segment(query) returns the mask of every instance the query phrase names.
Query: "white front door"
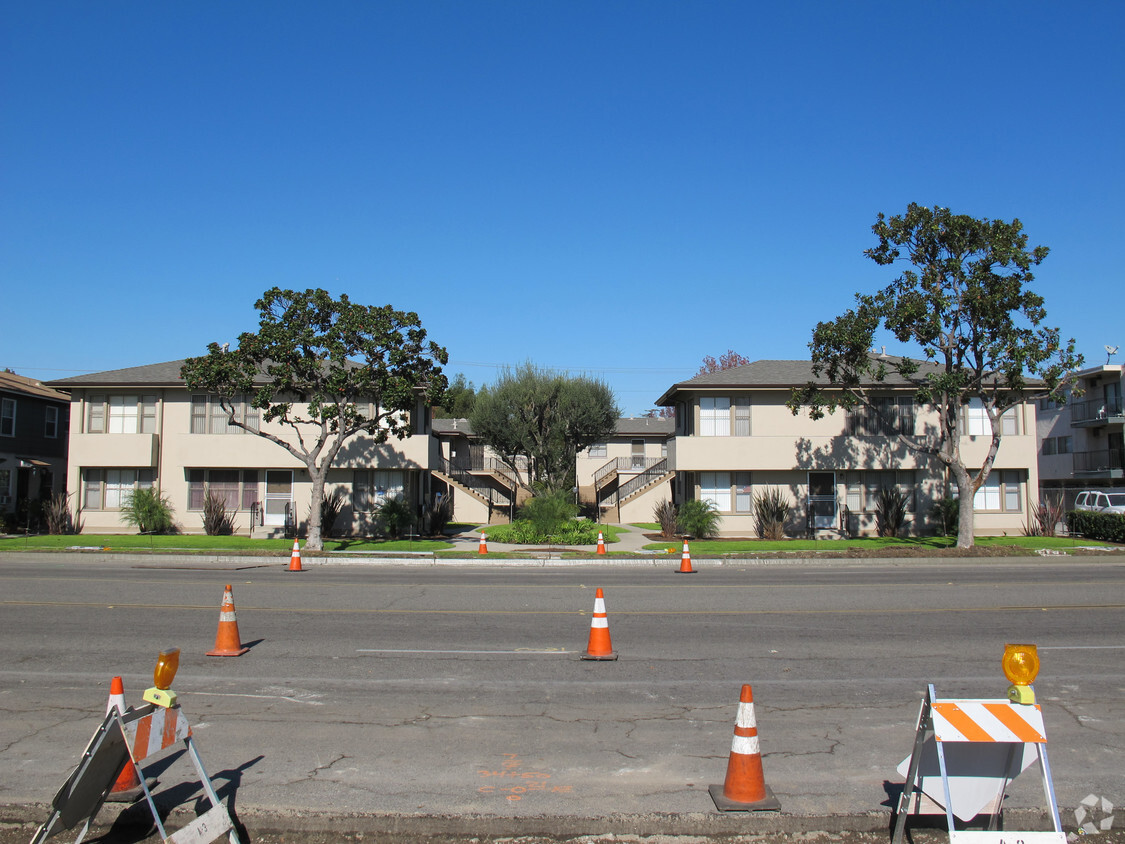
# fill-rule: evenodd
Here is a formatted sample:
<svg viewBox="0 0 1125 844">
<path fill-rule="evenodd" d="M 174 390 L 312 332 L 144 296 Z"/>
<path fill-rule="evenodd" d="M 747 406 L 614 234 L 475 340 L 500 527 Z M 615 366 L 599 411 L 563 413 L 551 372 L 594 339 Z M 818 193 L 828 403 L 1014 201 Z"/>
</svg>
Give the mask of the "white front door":
<svg viewBox="0 0 1125 844">
<path fill-rule="evenodd" d="M 267 470 L 266 475 L 266 486 L 263 523 L 266 526 L 286 526 L 286 514 L 292 502 L 292 470 Z"/>
</svg>

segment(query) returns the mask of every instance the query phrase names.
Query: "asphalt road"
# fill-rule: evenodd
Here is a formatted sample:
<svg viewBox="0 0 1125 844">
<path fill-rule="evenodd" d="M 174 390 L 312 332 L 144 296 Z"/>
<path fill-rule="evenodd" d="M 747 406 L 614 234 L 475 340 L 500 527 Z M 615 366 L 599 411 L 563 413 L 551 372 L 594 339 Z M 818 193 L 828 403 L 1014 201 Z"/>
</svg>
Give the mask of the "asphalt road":
<svg viewBox="0 0 1125 844">
<path fill-rule="evenodd" d="M 830 561 L 813 565 L 697 562 L 697 575 L 677 575 L 676 565 L 533 568 L 510 566 L 309 565 L 298 575 L 274 565 L 14 554 L 0 556 L 0 804 L 13 819 L 40 811 L 69 773 L 105 710 L 110 677 L 122 674 L 129 702 L 138 705 L 159 649 L 178 645 L 183 653 L 175 688 L 219 792 L 247 816 L 369 816 L 452 819 L 487 818 L 513 833 L 534 831 L 534 818 L 693 818 L 710 835 L 738 832 L 747 822 L 716 815 L 706 787 L 723 779 L 741 684 L 753 684 L 767 778 L 787 818 L 867 818 L 857 826 L 879 829 L 900 779 L 894 768 L 910 752 L 919 701 L 928 682 L 944 697 L 1003 697 L 1006 687 L 999 661 L 1005 642 L 1036 642 L 1044 665 L 1036 685 L 1045 714 L 1056 793 L 1066 816 L 1091 792 L 1125 804 L 1125 561 L 1121 558 Z M 252 649 L 237 659 L 210 658 L 225 583 L 233 584 L 241 640 Z M 604 589 L 617 662 L 583 662 L 596 586 Z M 166 802 L 191 804 L 195 796 L 183 758 L 158 773 Z M 1034 771 L 1011 784 L 1008 807 L 1042 807 L 1042 791 Z M 670 831 L 638 821 L 621 830 Z"/>
</svg>

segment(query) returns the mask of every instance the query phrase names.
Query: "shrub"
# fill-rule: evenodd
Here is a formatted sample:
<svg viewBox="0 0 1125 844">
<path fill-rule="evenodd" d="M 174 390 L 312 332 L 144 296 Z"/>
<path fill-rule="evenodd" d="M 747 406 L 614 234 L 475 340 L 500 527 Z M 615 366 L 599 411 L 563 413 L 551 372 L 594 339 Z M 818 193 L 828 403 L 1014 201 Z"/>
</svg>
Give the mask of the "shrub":
<svg viewBox="0 0 1125 844">
<path fill-rule="evenodd" d="M 1084 511 L 1069 511 L 1066 515 L 1068 530 L 1072 533 L 1091 539 L 1121 543 L 1125 543 L 1125 515 Z"/>
<path fill-rule="evenodd" d="M 227 511 L 225 496 L 218 495 L 208 490 L 204 498 L 202 519 L 205 533 L 211 536 L 222 536 L 231 535 L 235 532 L 234 513 Z"/>
<path fill-rule="evenodd" d="M 495 525 L 486 529 L 487 535 L 495 541 L 505 543 L 537 545 L 549 544 L 568 545 L 594 545 L 600 528 L 597 523 L 587 520 L 572 520 L 558 524 L 552 532 L 543 533 L 536 524 L 530 521 L 519 519 L 508 525 Z"/>
<path fill-rule="evenodd" d="M 143 487 L 135 490 L 127 496 L 121 511 L 122 520 L 138 529 L 139 533 L 151 533 L 160 534 L 173 532 L 173 512 L 169 499 L 154 487 Z"/>
<path fill-rule="evenodd" d="M 755 496 L 753 502 L 755 529 L 760 539 L 777 541 L 785 538 L 785 524 L 789 516 L 790 506 L 788 499 L 782 491 L 774 486 Z"/>
<path fill-rule="evenodd" d="M 894 538 L 898 536 L 906 517 L 907 497 L 898 487 L 889 487 L 883 486 L 878 493 L 876 503 L 876 529 L 878 536 Z"/>
<path fill-rule="evenodd" d="M 1043 502 L 1031 504 L 1032 523 L 1024 525 L 1024 532 L 1026 536 L 1032 536 L 1055 537 L 1058 523 L 1064 522 L 1065 513 L 1062 501 L 1048 497 Z"/>
<path fill-rule="evenodd" d="M 935 502 L 932 512 L 932 517 L 937 534 L 943 536 L 955 536 L 958 532 L 960 505 L 959 499 L 947 496 Z"/>
<path fill-rule="evenodd" d="M 654 517 L 659 524 L 662 538 L 667 539 L 673 539 L 676 535 L 678 524 L 678 515 L 676 506 L 669 500 L 665 499 L 658 503 L 654 508 Z"/>
<path fill-rule="evenodd" d="M 397 539 L 408 533 L 415 523 L 415 517 L 412 505 L 402 496 L 390 496 L 382 499 L 376 506 L 373 511 L 382 533 L 390 539 Z"/>
<path fill-rule="evenodd" d="M 44 505 L 44 515 L 49 535 L 61 535 L 72 534 L 77 532 L 69 505 L 69 495 L 61 491 L 52 495 Z"/>
<path fill-rule="evenodd" d="M 427 535 L 434 536 L 443 535 L 446 528 L 452 519 L 453 515 L 453 495 L 436 493 L 430 496 L 428 500 L 424 502 L 422 517 L 423 530 Z"/>
<path fill-rule="evenodd" d="M 331 495 L 323 493 L 321 501 L 321 529 L 323 537 L 330 537 L 335 535 L 336 522 L 342 512 L 345 502 L 343 491 L 340 487 L 336 487 Z M 310 517 L 311 515 L 311 504 L 310 506 Z"/>
<path fill-rule="evenodd" d="M 552 491 L 543 491 L 531 498 L 518 510 L 518 518 L 532 524 L 537 532 L 544 536 L 558 534 L 568 522 L 573 522 L 578 513 L 578 507 L 571 497 L 570 490 L 561 489 Z"/>
<path fill-rule="evenodd" d="M 711 501 L 697 500 L 688 500 L 681 504 L 678 511 L 678 524 L 680 532 L 701 539 L 712 538 L 718 534 L 718 526 L 722 518 Z"/>
</svg>

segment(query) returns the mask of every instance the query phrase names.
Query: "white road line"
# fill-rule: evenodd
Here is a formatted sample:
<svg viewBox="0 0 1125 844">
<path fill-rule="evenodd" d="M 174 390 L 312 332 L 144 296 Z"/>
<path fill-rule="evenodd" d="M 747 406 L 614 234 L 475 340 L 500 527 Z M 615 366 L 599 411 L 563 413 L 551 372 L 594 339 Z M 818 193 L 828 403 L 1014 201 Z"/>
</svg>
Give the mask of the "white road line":
<svg viewBox="0 0 1125 844">
<path fill-rule="evenodd" d="M 1049 646 L 1039 647 L 1038 650 L 1046 651 L 1051 650 L 1090 650 L 1113 649 L 1125 649 L 1125 645 L 1121 645 L 1113 646 Z"/>
<path fill-rule="evenodd" d="M 357 649 L 357 653 L 411 654 L 495 654 L 518 655 L 530 654 L 541 655 L 567 654 L 575 652 L 561 649 L 528 649 L 504 650 L 438 650 L 416 649 Z"/>
</svg>

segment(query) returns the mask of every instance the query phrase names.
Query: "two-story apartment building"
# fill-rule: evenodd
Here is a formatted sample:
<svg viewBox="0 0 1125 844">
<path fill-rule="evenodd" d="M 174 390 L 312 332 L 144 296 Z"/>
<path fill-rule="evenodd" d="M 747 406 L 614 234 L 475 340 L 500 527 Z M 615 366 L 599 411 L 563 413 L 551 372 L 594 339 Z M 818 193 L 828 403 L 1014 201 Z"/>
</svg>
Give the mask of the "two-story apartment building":
<svg viewBox="0 0 1125 844">
<path fill-rule="evenodd" d="M 1075 384 L 1082 392 L 1063 405 L 1048 401 L 1041 401 L 1038 414 L 1039 474 L 1043 493 L 1062 500 L 1067 509 L 1073 506 L 1077 492 L 1086 489 L 1125 489 L 1125 408 L 1123 402 L 1125 367 L 1119 364 L 1107 364 L 1081 370 L 1074 375 Z"/>
<path fill-rule="evenodd" d="M 786 405 L 793 388 L 814 380 L 809 361 L 760 360 L 747 365 L 701 375 L 670 387 L 656 403 L 675 408 L 675 434 L 668 447 L 670 465 L 675 469 L 675 500 L 708 499 L 722 515 L 721 533 L 729 536 L 754 536 L 754 495 L 773 486 L 786 494 L 793 510 L 790 532 L 825 531 L 858 535 L 874 533 L 877 494 L 882 487 L 897 486 L 907 497 L 908 529 L 917 535 L 932 531 L 931 510 L 935 502 L 956 490 L 941 463 L 902 444 L 898 435 L 919 436 L 938 425 L 930 409 L 915 405 L 909 384 L 888 382 L 879 385 L 880 414 L 839 410 L 815 421 L 805 409 L 794 415 Z M 1030 520 L 1030 505 L 1038 496 L 1035 405 L 1026 402 L 1004 415 L 1002 440 L 992 473 L 976 497 L 976 531 L 981 534 L 1020 533 Z M 992 434 L 984 408 L 971 404 L 965 410 L 961 453 L 970 466 L 985 459 Z"/>
<path fill-rule="evenodd" d="M 120 517 L 121 506 L 133 489 L 155 486 L 170 500 L 178 526 L 186 533 L 202 533 L 203 502 L 208 492 L 224 497 L 228 510 L 235 513 L 238 532 L 254 530 L 256 535 L 279 534 L 306 521 L 311 501 L 311 482 L 303 464 L 279 445 L 230 424 L 216 397 L 189 391 L 180 376 L 183 359 L 74 377 L 51 383 L 70 392 L 71 424 L 68 488 L 78 492 L 77 513 L 87 532 L 129 530 Z M 370 532 L 373 522 L 372 509 L 385 496 L 400 495 L 419 506 L 430 488 L 433 441 L 429 429 L 429 411 L 420 401 L 413 415 L 413 434 L 400 441 L 393 436 L 381 444 L 360 433 L 345 444 L 326 480 L 326 494 L 342 491 L 345 505 L 339 521 L 343 532 Z M 258 411 L 242 401 L 238 417 L 254 429 L 270 430 L 286 440 L 293 435 L 280 424 L 263 422 Z"/>
<path fill-rule="evenodd" d="M 0 370 L 0 513 L 16 513 L 22 501 L 44 501 L 54 492 L 63 490 L 67 459 L 69 412 L 69 397 L 37 380 Z"/>
<path fill-rule="evenodd" d="M 604 441 L 594 444 L 579 452 L 576 458 L 576 477 L 579 498 L 582 503 L 596 508 L 608 522 L 653 522 L 653 509 L 660 501 L 672 499 L 672 479 L 676 476 L 668 458 L 668 443 L 674 432 L 674 421 L 668 418 L 629 417 L 618 419 L 613 434 Z"/>
</svg>

